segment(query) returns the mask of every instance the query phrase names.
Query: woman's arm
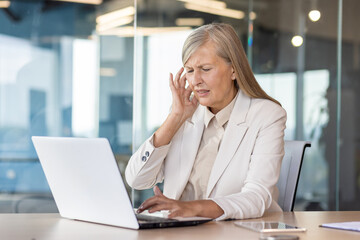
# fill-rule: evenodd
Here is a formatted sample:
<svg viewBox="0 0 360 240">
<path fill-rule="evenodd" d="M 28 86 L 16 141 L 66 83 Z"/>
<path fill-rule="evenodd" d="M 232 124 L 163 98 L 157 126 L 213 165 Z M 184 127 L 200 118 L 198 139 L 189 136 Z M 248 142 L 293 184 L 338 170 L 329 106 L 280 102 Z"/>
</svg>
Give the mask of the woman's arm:
<svg viewBox="0 0 360 240">
<path fill-rule="evenodd" d="M 152 143 L 153 139 L 153 135 L 147 139 L 131 157 L 127 165 L 125 170 L 125 174 L 126 180 L 130 187 L 134 188 L 139 190 L 146 189 L 153 187 L 157 183 L 162 182 L 163 178 L 163 162 L 170 148 L 170 144 L 159 148 L 155 148 Z"/>
<path fill-rule="evenodd" d="M 183 72 L 183 68 L 181 68 L 176 75 L 174 80 L 172 74 L 170 74 L 169 83 L 173 99 L 171 112 L 169 114 L 167 118 L 158 130 L 146 141 L 139 148 L 131 157 L 126 168 L 125 174 L 127 182 L 132 188 L 139 189 L 147 189 L 152 187 L 157 183 L 163 181 L 163 162 L 170 148 L 170 143 L 185 121 L 187 119 L 192 116 L 198 104 L 197 100 L 194 98 L 190 100 L 191 90 L 190 88 L 185 88 L 186 82 L 186 75 L 180 76 Z"/>
<path fill-rule="evenodd" d="M 165 197 L 156 185 L 153 190 L 155 196 L 148 199 L 142 203 L 138 210 L 138 214 L 145 210 L 147 210 L 151 213 L 158 211 L 165 210 L 169 210 L 168 218 L 181 217 L 194 217 L 194 216 L 211 218 L 214 219 L 220 217 L 224 212 L 214 201 L 210 200 L 183 201 L 174 200 L 169 198 Z"/>
<path fill-rule="evenodd" d="M 197 107 L 198 103 L 195 97 L 190 100 L 190 96 L 192 91 L 189 87 L 185 88 L 186 82 L 186 75 L 181 76 L 185 68 L 181 68 L 176 75 L 174 79 L 172 74 L 170 72 L 169 83 L 170 89 L 172 93 L 172 98 L 173 100 L 170 113 L 165 121 L 161 126 L 155 133 L 154 136 L 153 143 L 155 147 L 160 147 L 169 144 L 171 140 L 182 125 L 185 121 L 187 119 L 192 116 Z"/>
</svg>

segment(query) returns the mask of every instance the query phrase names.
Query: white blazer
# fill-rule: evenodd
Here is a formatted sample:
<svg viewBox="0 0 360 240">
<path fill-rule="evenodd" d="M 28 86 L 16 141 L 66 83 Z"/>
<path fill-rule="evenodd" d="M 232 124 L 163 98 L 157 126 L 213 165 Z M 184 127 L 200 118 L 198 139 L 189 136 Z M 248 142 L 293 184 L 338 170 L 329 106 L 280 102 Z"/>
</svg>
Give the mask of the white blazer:
<svg viewBox="0 0 360 240">
<path fill-rule="evenodd" d="M 206 194 L 207 198 L 213 200 L 223 209 L 224 213 L 218 220 L 231 218 L 238 219 L 261 217 L 265 211 L 282 211 L 276 202 L 278 195 L 276 185 L 280 173 L 281 163 L 284 153 L 284 132 L 286 121 L 286 112 L 281 106 L 269 100 L 250 98 L 240 90 L 224 133 L 221 145 L 210 175 Z M 188 181 L 198 150 L 204 127 L 204 106 L 199 105 L 192 117 L 185 122 L 175 135 L 170 144 L 157 148 L 153 146 L 151 137 L 141 145 L 139 149 L 133 154 L 127 166 L 125 173 L 128 184 L 135 189 L 147 189 L 164 180 L 164 195 L 173 199 L 179 199 Z"/>
</svg>

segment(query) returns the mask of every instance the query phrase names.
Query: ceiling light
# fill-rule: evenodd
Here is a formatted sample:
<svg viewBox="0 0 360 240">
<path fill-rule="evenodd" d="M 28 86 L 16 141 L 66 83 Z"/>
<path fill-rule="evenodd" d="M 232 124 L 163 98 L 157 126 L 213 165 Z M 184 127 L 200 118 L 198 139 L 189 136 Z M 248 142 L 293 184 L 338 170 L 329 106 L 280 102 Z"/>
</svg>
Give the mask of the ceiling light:
<svg viewBox="0 0 360 240">
<path fill-rule="evenodd" d="M 102 15 L 97 17 L 95 21 L 99 24 L 103 24 L 109 22 L 110 22 L 119 18 L 135 15 L 135 8 L 132 6 L 131 6 L 121 9 L 108 13 Z"/>
<path fill-rule="evenodd" d="M 170 32 L 183 31 L 191 29 L 190 27 L 163 27 L 147 28 L 143 27 L 145 28 L 137 28 L 137 32 L 139 32 L 139 34 L 147 36 L 154 34 L 165 33 Z"/>
<path fill-rule="evenodd" d="M 303 43 L 303 37 L 298 35 L 295 35 L 291 40 L 292 45 L 295 47 L 300 47 Z"/>
<path fill-rule="evenodd" d="M 245 15 L 243 11 L 231 9 L 226 8 L 222 9 L 213 8 L 196 4 L 189 3 L 185 3 L 185 8 L 196 11 L 208 13 L 216 15 L 224 16 L 237 19 L 243 19 Z"/>
<path fill-rule="evenodd" d="M 200 18 L 177 18 L 175 22 L 177 26 L 200 26 L 204 24 L 204 19 Z"/>
<path fill-rule="evenodd" d="M 102 24 L 98 24 L 96 25 L 96 29 L 98 32 L 102 32 L 107 30 L 113 28 L 120 26 L 122 26 L 130 23 L 134 21 L 134 16 L 129 16 L 125 17 L 119 18 L 107 23 Z"/>
<path fill-rule="evenodd" d="M 108 36 L 112 36 L 129 37 L 134 37 L 135 33 L 135 30 L 133 26 L 126 26 L 122 27 L 114 28 L 101 32 L 99 32 L 99 35 Z M 138 26 L 137 29 L 139 28 Z"/>
<path fill-rule="evenodd" d="M 55 1 L 69 2 L 78 3 L 89 4 L 98 5 L 102 3 L 104 1 L 102 0 L 57 0 Z"/>
<path fill-rule="evenodd" d="M 250 12 L 249 17 L 251 20 L 255 20 L 257 16 L 258 15 L 254 12 Z"/>
<path fill-rule="evenodd" d="M 136 30 L 137 35 L 146 36 L 163 33 L 181 31 L 189 30 L 192 28 L 190 27 L 161 27 L 155 28 L 137 27 Z M 114 28 L 107 31 L 101 32 L 100 35 L 109 35 L 123 37 L 133 37 L 135 34 L 135 30 L 133 26 L 128 26 L 126 27 Z"/>
<path fill-rule="evenodd" d="M 320 19 L 321 15 L 320 11 L 316 10 L 311 10 L 308 15 L 310 20 L 314 22 L 318 21 Z"/>
<path fill-rule="evenodd" d="M 8 8 L 10 5 L 11 4 L 10 1 L 0 1 L 0 8 Z"/>
<path fill-rule="evenodd" d="M 199 5 L 207 7 L 219 9 L 223 9 L 227 7 L 226 3 L 222 1 L 210 0 L 177 0 L 179 1 L 187 3 Z"/>
</svg>

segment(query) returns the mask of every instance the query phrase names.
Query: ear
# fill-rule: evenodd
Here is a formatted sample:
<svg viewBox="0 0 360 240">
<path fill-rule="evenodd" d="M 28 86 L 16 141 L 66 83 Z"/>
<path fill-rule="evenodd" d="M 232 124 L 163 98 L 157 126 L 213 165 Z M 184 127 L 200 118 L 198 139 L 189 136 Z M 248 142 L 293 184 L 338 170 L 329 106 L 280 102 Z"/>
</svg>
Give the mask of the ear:
<svg viewBox="0 0 360 240">
<path fill-rule="evenodd" d="M 231 69 L 232 73 L 231 78 L 232 80 L 236 80 L 236 77 L 235 72 L 233 66 Z"/>
</svg>

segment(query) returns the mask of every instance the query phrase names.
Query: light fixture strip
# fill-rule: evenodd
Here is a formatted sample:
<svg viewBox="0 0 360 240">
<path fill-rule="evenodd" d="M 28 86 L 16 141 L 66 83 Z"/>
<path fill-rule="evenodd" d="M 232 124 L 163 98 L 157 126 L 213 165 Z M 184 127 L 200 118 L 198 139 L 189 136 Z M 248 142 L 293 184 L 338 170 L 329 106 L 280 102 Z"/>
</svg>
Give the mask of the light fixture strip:
<svg viewBox="0 0 360 240">
<path fill-rule="evenodd" d="M 68 2 L 79 3 L 86 4 L 99 5 L 104 1 L 102 0 L 55 0 L 57 1 Z"/>
<path fill-rule="evenodd" d="M 11 5 L 10 1 L 0 1 L 0 8 L 7 8 Z"/>
<path fill-rule="evenodd" d="M 204 24 L 204 19 L 200 18 L 177 18 L 175 22 L 177 26 L 199 26 Z"/>
<path fill-rule="evenodd" d="M 130 6 L 128 7 L 111 12 L 105 14 L 97 17 L 96 20 L 96 21 L 98 24 L 102 24 L 110 22 L 119 18 L 135 15 L 135 8 L 132 6 Z"/>
<path fill-rule="evenodd" d="M 125 17 L 119 18 L 107 23 L 102 24 L 98 24 L 96 25 L 96 29 L 98 32 L 102 32 L 107 30 L 113 28 L 124 25 L 128 24 L 134 21 L 134 16 L 129 16 Z"/>
<path fill-rule="evenodd" d="M 225 8 L 226 9 L 217 9 L 203 6 L 195 4 L 185 3 L 185 8 L 187 8 L 187 9 L 201 12 L 210 13 L 216 15 L 224 16 L 237 19 L 242 19 L 245 17 L 245 13 L 243 11 Z"/>
<path fill-rule="evenodd" d="M 207 7 L 218 9 L 225 9 L 227 7 L 226 3 L 222 1 L 210 0 L 177 0 L 179 1 L 187 3 L 194 4 L 202 6 Z"/>
<path fill-rule="evenodd" d="M 189 27 L 159 27 L 151 28 L 141 27 L 137 27 L 136 31 L 138 35 L 147 36 L 169 32 L 184 31 L 192 29 Z M 113 28 L 103 32 L 99 34 L 104 35 L 114 35 L 124 37 L 133 37 L 135 33 L 135 30 L 133 26 L 125 26 L 127 27 Z"/>
</svg>

